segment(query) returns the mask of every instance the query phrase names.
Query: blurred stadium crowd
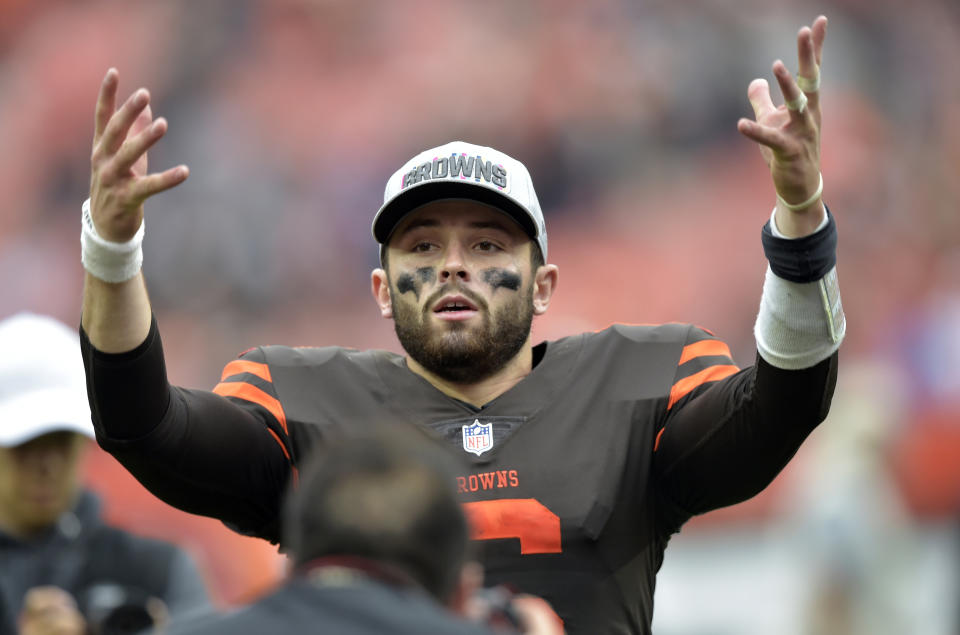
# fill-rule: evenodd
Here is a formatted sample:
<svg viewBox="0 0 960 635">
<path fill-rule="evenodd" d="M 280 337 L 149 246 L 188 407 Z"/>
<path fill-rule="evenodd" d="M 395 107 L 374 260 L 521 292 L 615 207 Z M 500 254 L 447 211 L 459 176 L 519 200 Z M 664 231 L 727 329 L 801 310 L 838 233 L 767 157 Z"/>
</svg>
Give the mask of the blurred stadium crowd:
<svg viewBox="0 0 960 635">
<path fill-rule="evenodd" d="M 533 324 L 537 340 L 625 322 L 689 321 L 704 325 L 728 341 L 741 366 L 754 360 L 753 329 L 765 265 L 758 234 L 772 207 L 774 192 L 757 149 L 736 133 L 736 120 L 751 114 L 745 87 L 778 57 L 795 69 L 795 30 L 822 11 L 830 20 L 823 62 L 823 165 L 825 200 L 839 221 L 839 270 L 849 327 L 834 412 L 769 491 L 749 503 L 695 520 L 668 551 L 657 599 L 656 633 L 950 633 L 960 629 L 960 152 L 960 5 L 951 0 L 796 2 L 782 0 L 445 2 L 365 0 L 202 0 L 198 1 L 0 0 L 0 317 L 26 309 L 80 322 L 79 208 L 88 188 L 93 109 L 100 80 L 110 65 L 119 68 L 123 95 L 145 85 L 171 130 L 149 157 L 155 170 L 186 162 L 192 171 L 186 184 L 147 203 L 145 271 L 163 333 L 170 377 L 177 384 L 210 388 L 224 364 L 251 344 L 331 344 L 399 350 L 390 324 L 380 318 L 367 289 L 378 254 L 369 229 L 387 178 L 408 155 L 455 138 L 496 147 L 526 162 L 537 186 L 562 284 L 550 313 Z M 215 556 L 203 556 L 220 602 L 236 601 L 252 593 Z M 108 459 L 93 457 L 89 475 L 113 500 L 136 499 Z M 195 521 L 142 506 L 126 520 L 166 517 L 174 534 Z M 242 542 L 258 563 L 268 556 Z M 213 522 L 204 533 L 227 532 Z"/>
</svg>

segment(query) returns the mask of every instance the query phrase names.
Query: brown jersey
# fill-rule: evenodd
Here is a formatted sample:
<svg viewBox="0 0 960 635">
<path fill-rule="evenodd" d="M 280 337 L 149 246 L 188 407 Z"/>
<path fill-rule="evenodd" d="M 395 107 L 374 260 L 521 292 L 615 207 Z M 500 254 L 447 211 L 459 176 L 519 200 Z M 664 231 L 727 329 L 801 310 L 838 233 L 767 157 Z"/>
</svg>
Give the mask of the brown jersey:
<svg viewBox="0 0 960 635">
<path fill-rule="evenodd" d="M 826 413 L 835 381 L 836 355 L 809 370 L 783 371 L 763 362 L 739 371 L 725 343 L 691 324 L 655 326 L 616 326 L 537 345 L 533 372 L 481 409 L 449 397 L 407 368 L 404 357 L 384 351 L 362 351 L 337 347 L 316 348 L 264 347 L 252 349 L 227 365 L 214 394 L 170 388 L 169 405 L 144 442 L 114 439 L 94 408 L 101 443 L 162 498 L 190 511 L 218 517 L 248 533 L 278 541 L 277 514 L 283 483 L 315 445 L 378 423 L 414 425 L 443 440 L 466 460 L 457 483 L 489 583 L 506 583 L 520 591 L 544 597 L 553 605 L 570 633 L 648 633 L 652 618 L 654 583 L 668 539 L 692 515 L 746 499 L 767 485 Z M 201 466 L 205 443 L 211 464 Z M 88 375 L 97 373 L 97 364 L 88 364 Z"/>
</svg>

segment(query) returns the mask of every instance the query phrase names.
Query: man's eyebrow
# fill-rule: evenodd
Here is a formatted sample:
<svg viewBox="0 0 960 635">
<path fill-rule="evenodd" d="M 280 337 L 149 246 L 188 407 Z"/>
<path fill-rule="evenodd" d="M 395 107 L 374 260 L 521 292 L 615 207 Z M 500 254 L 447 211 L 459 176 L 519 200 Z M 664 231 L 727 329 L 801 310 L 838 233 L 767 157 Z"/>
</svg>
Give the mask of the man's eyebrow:
<svg viewBox="0 0 960 635">
<path fill-rule="evenodd" d="M 508 224 L 498 221 L 478 221 L 470 223 L 470 227 L 476 229 L 492 229 L 499 230 L 506 233 L 510 233 L 510 229 Z"/>
<path fill-rule="evenodd" d="M 427 218 L 426 218 L 413 221 L 408 225 L 402 229 L 400 233 L 406 233 L 419 228 L 428 227 L 436 227 L 440 225 L 438 220 Z"/>
<path fill-rule="evenodd" d="M 509 224 L 498 220 L 484 220 L 482 221 L 475 221 L 468 224 L 471 229 L 492 229 L 501 231 L 505 233 L 510 233 L 510 228 Z M 442 224 L 438 220 L 430 218 L 424 218 L 413 221 L 408 225 L 402 229 L 400 233 L 407 233 L 420 228 L 427 228 L 438 227 Z"/>
</svg>

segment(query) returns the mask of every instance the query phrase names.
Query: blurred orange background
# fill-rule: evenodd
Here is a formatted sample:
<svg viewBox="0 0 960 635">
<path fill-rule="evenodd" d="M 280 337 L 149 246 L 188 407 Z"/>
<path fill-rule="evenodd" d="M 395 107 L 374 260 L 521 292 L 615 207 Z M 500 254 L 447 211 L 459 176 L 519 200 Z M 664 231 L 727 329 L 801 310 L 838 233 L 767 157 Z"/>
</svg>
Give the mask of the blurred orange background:
<svg viewBox="0 0 960 635">
<path fill-rule="evenodd" d="M 142 85 L 151 90 L 154 113 L 169 120 L 169 133 L 149 155 L 154 170 L 185 162 L 192 170 L 187 183 L 148 202 L 144 268 L 167 351 L 169 376 L 178 385 L 211 388 L 225 363 L 251 345 L 274 343 L 399 349 L 390 323 L 380 318 L 369 294 L 369 272 L 378 262 L 369 227 L 387 177 L 414 153 L 456 138 L 496 147 L 527 163 L 547 219 L 551 260 L 561 268 L 559 291 L 549 313 L 534 322 L 536 340 L 623 322 L 685 321 L 705 325 L 727 341 L 742 366 L 756 356 L 752 332 L 765 266 L 759 236 L 775 194 L 757 148 L 736 133 L 737 118 L 752 115 L 745 89 L 754 76 L 773 80 L 770 66 L 777 57 L 796 68 L 796 30 L 822 12 L 830 18 L 823 62 L 823 193 L 840 226 L 838 268 L 848 324 L 835 411 L 768 491 L 747 503 L 693 520 L 668 553 L 665 568 L 684 538 L 761 531 L 817 509 L 812 492 L 861 478 L 899 510 L 918 537 L 930 527 L 948 537 L 960 518 L 960 86 L 960 8 L 951 0 L 797 2 L 744 0 L 683 2 L 610 0 L 459 3 L 313 0 L 241 1 L 0 0 L 0 317 L 26 308 L 78 324 L 82 275 L 79 256 L 79 208 L 88 191 L 93 112 L 98 86 L 108 67 L 118 67 L 123 97 Z M 283 575 L 283 561 L 267 545 L 235 536 L 216 522 L 171 511 L 143 492 L 110 458 L 92 451 L 88 479 L 105 495 L 109 517 L 142 531 L 176 538 L 197 553 L 220 604 L 240 603 Z M 657 632 L 694 632 L 678 622 Z M 955 585 L 956 561 L 942 578 Z"/>
</svg>

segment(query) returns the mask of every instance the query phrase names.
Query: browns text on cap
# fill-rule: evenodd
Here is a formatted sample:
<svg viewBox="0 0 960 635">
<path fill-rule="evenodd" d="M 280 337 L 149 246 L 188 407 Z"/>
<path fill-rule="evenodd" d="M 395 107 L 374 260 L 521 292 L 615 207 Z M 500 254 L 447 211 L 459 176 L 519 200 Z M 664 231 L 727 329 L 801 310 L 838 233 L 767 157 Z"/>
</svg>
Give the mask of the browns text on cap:
<svg viewBox="0 0 960 635">
<path fill-rule="evenodd" d="M 386 245 L 396 225 L 411 211 L 429 202 L 447 199 L 469 199 L 492 206 L 511 216 L 537 244 L 545 262 L 547 258 L 547 234 L 541 209 L 528 171 L 522 163 L 497 150 L 460 141 L 456 141 L 422 152 L 408 161 L 386 183 L 383 204 L 373 220 L 372 233 L 379 244 Z"/>
</svg>

